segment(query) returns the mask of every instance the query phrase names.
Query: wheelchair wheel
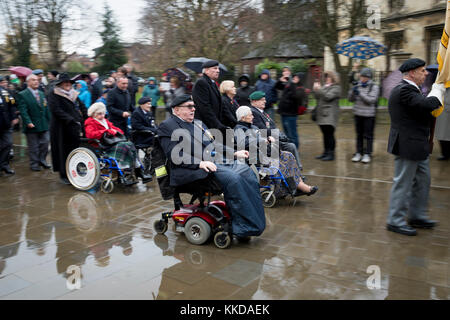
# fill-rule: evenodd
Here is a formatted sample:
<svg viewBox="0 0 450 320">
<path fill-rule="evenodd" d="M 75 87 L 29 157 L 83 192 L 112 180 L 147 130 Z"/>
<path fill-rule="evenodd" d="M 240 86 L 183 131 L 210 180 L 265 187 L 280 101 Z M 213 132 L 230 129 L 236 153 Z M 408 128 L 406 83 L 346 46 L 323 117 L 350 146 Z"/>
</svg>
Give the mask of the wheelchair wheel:
<svg viewBox="0 0 450 320">
<path fill-rule="evenodd" d="M 270 191 L 263 191 L 261 194 L 262 199 L 263 203 L 263 206 L 267 208 L 272 208 L 275 204 L 277 199 L 276 198 L 274 192 Z"/>
<path fill-rule="evenodd" d="M 200 245 L 206 242 L 210 238 L 211 232 L 211 227 L 206 221 L 202 219 L 197 217 L 193 217 L 186 222 L 184 231 L 185 235 L 189 242 L 193 244 Z"/>
<path fill-rule="evenodd" d="M 111 193 L 114 189 L 114 182 L 109 178 L 105 178 L 101 183 L 100 187 L 101 187 L 102 192 L 106 193 L 107 194 Z"/>
<path fill-rule="evenodd" d="M 156 220 L 153 225 L 154 230 L 159 234 L 163 234 L 167 231 L 168 227 L 168 225 L 165 220 L 159 219 L 161 220 Z"/>
<path fill-rule="evenodd" d="M 98 159 L 96 155 L 90 150 L 86 148 L 81 147 L 73 150 L 67 158 L 66 163 L 66 170 L 68 178 L 70 182 L 76 189 L 84 191 L 93 188 L 98 182 L 100 178 L 100 167 Z"/>
<path fill-rule="evenodd" d="M 232 240 L 229 234 L 228 233 L 223 231 L 220 231 L 216 233 L 214 237 L 214 243 L 216 246 L 217 247 L 221 249 L 225 249 L 229 247 L 231 244 L 231 240 Z"/>
</svg>

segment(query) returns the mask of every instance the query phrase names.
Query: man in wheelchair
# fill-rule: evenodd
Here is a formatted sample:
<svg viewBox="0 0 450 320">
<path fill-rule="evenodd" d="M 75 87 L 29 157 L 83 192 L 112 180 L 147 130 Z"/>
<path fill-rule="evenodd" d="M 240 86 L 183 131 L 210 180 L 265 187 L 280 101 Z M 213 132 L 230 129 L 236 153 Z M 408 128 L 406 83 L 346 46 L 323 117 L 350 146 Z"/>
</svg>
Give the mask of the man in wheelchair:
<svg viewBox="0 0 450 320">
<path fill-rule="evenodd" d="M 127 140 L 123 132 L 120 128 L 116 127 L 109 121 L 105 118 L 106 108 L 104 104 L 100 102 L 92 105 L 88 110 L 88 114 L 89 118 L 85 121 L 85 126 L 86 138 L 100 140 L 103 148 L 103 152 L 107 157 L 114 158 L 118 165 L 118 167 L 126 172 L 130 172 L 134 171 L 135 176 L 142 179 L 142 183 L 146 183 L 152 180 L 151 176 L 147 175 L 137 156 L 137 151 L 133 143 Z M 133 179 L 129 178 L 130 174 L 123 176 L 123 183 L 126 185 L 130 185 L 136 183 Z M 94 147 L 98 147 L 100 146 L 93 143 Z"/>
<path fill-rule="evenodd" d="M 194 120 L 195 107 L 190 95 L 182 95 L 174 99 L 171 105 L 173 113 L 171 117 L 160 124 L 157 132 L 161 146 L 170 164 L 170 185 L 178 190 L 183 186 L 191 184 L 196 181 L 206 179 L 211 173 L 222 189 L 226 204 L 231 213 L 232 221 L 232 234 L 239 238 L 246 238 L 250 236 L 259 236 L 265 230 L 265 215 L 256 175 L 244 161 L 235 159 L 242 159 L 248 157 L 248 151 L 243 150 L 234 152 L 234 148 L 228 148 L 215 140 L 205 125 L 200 120 Z M 216 150 L 223 150 L 232 157 L 225 162 L 221 161 L 220 155 L 216 154 Z"/>
</svg>

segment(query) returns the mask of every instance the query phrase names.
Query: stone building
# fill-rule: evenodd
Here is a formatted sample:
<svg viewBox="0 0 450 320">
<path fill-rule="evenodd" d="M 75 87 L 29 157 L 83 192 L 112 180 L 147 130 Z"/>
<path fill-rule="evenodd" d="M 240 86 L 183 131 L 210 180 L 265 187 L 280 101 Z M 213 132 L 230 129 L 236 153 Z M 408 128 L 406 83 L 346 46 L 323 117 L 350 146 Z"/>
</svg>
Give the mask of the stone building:
<svg viewBox="0 0 450 320">
<path fill-rule="evenodd" d="M 406 60 L 412 57 L 420 58 L 424 60 L 429 64 L 435 64 L 440 40 L 443 31 L 445 20 L 446 0 L 371 0 L 365 2 L 380 11 L 380 28 L 371 30 L 366 29 L 359 33 L 360 36 L 368 36 L 382 43 L 388 47 L 388 51 L 387 55 L 378 57 L 362 62 L 377 71 L 392 71 L 397 69 Z M 327 70 L 335 70 L 334 61 L 329 49 L 325 47 L 324 62 L 324 68 Z M 342 25 L 339 29 L 339 42 L 348 38 L 346 26 Z M 341 65 L 348 65 L 350 59 L 340 54 Z"/>
</svg>

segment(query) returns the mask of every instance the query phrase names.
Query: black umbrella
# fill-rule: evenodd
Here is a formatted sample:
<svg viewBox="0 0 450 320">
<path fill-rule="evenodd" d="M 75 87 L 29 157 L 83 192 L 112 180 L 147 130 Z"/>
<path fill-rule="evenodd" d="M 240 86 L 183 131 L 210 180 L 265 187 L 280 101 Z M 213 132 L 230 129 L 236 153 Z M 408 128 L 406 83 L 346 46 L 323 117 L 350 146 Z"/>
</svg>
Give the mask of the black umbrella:
<svg viewBox="0 0 450 320">
<path fill-rule="evenodd" d="M 187 69 L 188 68 L 196 73 L 202 73 L 202 66 L 204 62 L 212 60 L 204 57 L 192 57 L 187 60 L 184 65 Z M 221 75 L 229 71 L 227 69 L 224 65 L 219 63 L 219 67 Z"/>
<path fill-rule="evenodd" d="M 172 77 L 176 77 L 183 83 L 186 81 L 190 81 L 190 79 L 189 74 L 188 74 L 184 71 L 182 69 L 176 68 L 170 68 L 166 70 L 163 72 L 167 74 L 168 81 Z"/>
</svg>

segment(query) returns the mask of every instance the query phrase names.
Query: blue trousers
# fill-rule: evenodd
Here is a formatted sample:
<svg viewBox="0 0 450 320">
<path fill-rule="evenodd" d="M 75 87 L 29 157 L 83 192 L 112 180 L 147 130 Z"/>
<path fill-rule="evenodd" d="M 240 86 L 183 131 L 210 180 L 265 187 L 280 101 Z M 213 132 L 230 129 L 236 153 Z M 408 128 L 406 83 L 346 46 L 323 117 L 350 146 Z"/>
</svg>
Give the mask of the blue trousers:
<svg viewBox="0 0 450 320">
<path fill-rule="evenodd" d="M 283 129 L 288 138 L 294 143 L 297 149 L 299 148 L 299 142 L 297 130 L 297 116 L 287 116 L 283 115 L 281 116 L 282 120 Z"/>
<path fill-rule="evenodd" d="M 422 161 L 414 161 L 396 156 L 395 160 L 394 169 L 394 182 L 391 191 L 389 213 L 387 223 L 391 225 L 400 227 L 406 225 L 405 216 L 410 220 L 419 220 L 428 219 L 427 211 L 430 185 L 431 183 L 429 163 L 429 158 Z"/>
<path fill-rule="evenodd" d="M 223 188 L 225 202 L 230 210 L 232 218 L 232 230 L 233 234 L 240 237 L 253 236 L 259 236 L 264 230 L 266 225 L 265 218 L 265 214 L 260 193 L 259 184 L 255 174 L 248 165 L 239 163 L 236 160 L 233 164 L 217 165 L 217 171 L 213 174 Z"/>
</svg>

